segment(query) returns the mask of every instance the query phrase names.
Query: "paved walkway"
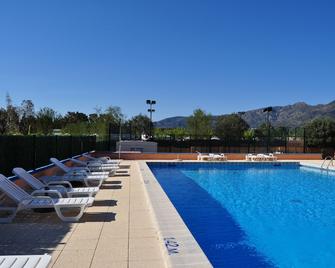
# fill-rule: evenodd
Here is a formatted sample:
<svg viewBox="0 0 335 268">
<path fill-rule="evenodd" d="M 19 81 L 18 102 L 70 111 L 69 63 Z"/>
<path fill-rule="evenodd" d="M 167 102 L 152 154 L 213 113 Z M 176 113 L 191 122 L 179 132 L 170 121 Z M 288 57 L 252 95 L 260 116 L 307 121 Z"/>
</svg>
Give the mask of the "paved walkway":
<svg viewBox="0 0 335 268">
<path fill-rule="evenodd" d="M 0 255 L 11 254 L 39 254 L 48 253 L 52 255 L 52 267 L 56 268 L 77 267 L 83 268 L 88 267 L 116 267 L 120 268 L 125 267 L 165 267 L 162 250 L 145 195 L 143 184 L 140 178 L 135 162 L 131 162 L 131 176 L 109 178 L 97 195 L 93 206 L 87 209 L 85 215 L 79 223 L 62 223 L 54 213 L 33 213 L 27 212 L 19 213 L 15 221 L 10 224 L 0 224 L 1 237 L 0 242 Z"/>
</svg>

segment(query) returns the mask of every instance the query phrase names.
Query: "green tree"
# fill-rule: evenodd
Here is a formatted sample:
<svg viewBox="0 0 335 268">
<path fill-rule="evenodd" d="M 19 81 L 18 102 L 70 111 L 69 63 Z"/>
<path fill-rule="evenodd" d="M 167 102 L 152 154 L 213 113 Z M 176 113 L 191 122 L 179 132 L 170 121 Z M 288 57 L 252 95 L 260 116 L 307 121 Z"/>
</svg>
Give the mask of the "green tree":
<svg viewBox="0 0 335 268">
<path fill-rule="evenodd" d="M 74 124 L 84 122 L 88 122 L 88 116 L 86 114 L 79 112 L 67 112 L 67 114 L 63 117 L 63 121 L 65 126 L 68 124 Z"/>
<path fill-rule="evenodd" d="M 92 134 L 89 127 L 89 123 L 87 122 L 77 122 L 79 123 L 74 123 L 66 124 L 66 126 L 62 128 L 62 133 L 66 134 L 75 135 L 87 135 Z"/>
<path fill-rule="evenodd" d="M 35 116 L 34 105 L 32 101 L 30 100 L 23 100 L 19 109 L 20 113 L 20 120 L 19 127 L 20 133 L 24 134 L 25 135 L 29 134 L 35 130 L 36 121 Z"/>
<path fill-rule="evenodd" d="M 252 141 L 253 140 L 255 136 L 255 132 L 254 129 L 248 129 L 244 131 L 243 135 L 244 139 L 248 141 Z"/>
<path fill-rule="evenodd" d="M 51 134 L 53 129 L 55 128 L 55 121 L 57 121 L 57 114 L 53 109 L 46 107 L 44 107 L 39 110 L 36 116 L 37 131 L 44 134 L 44 135 Z"/>
<path fill-rule="evenodd" d="M 255 136 L 259 138 L 263 138 L 268 136 L 269 132 L 270 129 L 270 135 L 275 132 L 275 130 L 273 126 L 271 125 L 270 124 L 270 128 L 267 123 L 262 123 L 260 126 L 255 129 Z"/>
<path fill-rule="evenodd" d="M 150 126 L 150 124 L 152 124 L 149 117 L 145 115 L 140 114 L 133 117 L 128 121 L 128 125 L 130 126 L 132 133 L 136 137 L 141 137 L 142 134 L 149 134 Z"/>
<path fill-rule="evenodd" d="M 335 146 L 335 122 L 333 119 L 329 118 L 319 118 L 312 121 L 308 124 L 306 126 L 306 135 L 307 133 L 306 143 L 308 146 L 312 146 L 327 147 Z"/>
<path fill-rule="evenodd" d="M 13 105 L 12 100 L 9 94 L 7 92 L 6 99 L 7 107 L 6 105 L 7 119 L 7 130 L 8 134 L 15 134 L 19 132 L 19 116 L 18 109 Z"/>
<path fill-rule="evenodd" d="M 210 136 L 212 133 L 212 116 L 204 111 L 200 109 L 196 109 L 193 113 L 187 120 L 187 128 L 190 134 L 191 135 L 196 138 L 201 138 Z"/>
<path fill-rule="evenodd" d="M 168 139 L 172 138 L 179 139 L 183 139 L 190 136 L 188 135 L 190 135 L 186 128 L 155 128 L 155 134 L 154 134 L 156 139 Z"/>
<path fill-rule="evenodd" d="M 241 140 L 244 136 L 245 131 L 249 130 L 249 126 L 246 121 L 242 119 L 239 115 L 235 114 L 230 114 L 232 115 L 223 115 L 218 117 L 216 121 L 215 128 L 215 135 L 222 139 L 233 140 Z"/>
<path fill-rule="evenodd" d="M 1 135 L 6 134 L 7 130 L 7 111 L 5 109 L 1 108 L 0 109 L 0 133 Z"/>
</svg>

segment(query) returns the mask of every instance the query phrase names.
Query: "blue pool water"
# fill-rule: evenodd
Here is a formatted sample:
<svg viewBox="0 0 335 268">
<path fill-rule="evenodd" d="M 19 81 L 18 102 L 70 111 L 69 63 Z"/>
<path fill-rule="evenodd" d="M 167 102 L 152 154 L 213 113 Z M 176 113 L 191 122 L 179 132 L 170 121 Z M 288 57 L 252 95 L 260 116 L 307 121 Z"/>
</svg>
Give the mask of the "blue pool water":
<svg viewBox="0 0 335 268">
<path fill-rule="evenodd" d="M 293 164 L 278 166 L 271 165 L 225 164 L 169 164 L 149 163 L 150 168 L 163 188 L 214 267 L 319 267 L 335 267 L 335 176 L 332 172 L 327 173 Z"/>
</svg>

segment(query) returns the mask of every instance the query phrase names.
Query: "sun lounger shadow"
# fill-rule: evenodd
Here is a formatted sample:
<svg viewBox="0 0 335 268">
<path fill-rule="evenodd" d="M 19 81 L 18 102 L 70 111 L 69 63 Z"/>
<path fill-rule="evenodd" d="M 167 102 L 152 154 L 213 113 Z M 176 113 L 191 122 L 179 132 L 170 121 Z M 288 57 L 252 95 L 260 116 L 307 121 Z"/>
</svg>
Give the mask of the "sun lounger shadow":
<svg viewBox="0 0 335 268">
<path fill-rule="evenodd" d="M 83 218 L 79 221 L 81 222 L 112 222 L 116 220 L 116 215 L 118 214 L 111 212 L 87 212 Z"/>
<path fill-rule="evenodd" d="M 102 188 L 100 189 L 110 189 L 117 190 L 122 189 L 122 185 L 104 185 L 100 187 Z"/>
<path fill-rule="evenodd" d="M 95 206 L 117 206 L 117 200 L 95 200 L 94 205 Z"/>
<path fill-rule="evenodd" d="M 60 223 L 59 221 L 51 222 L 30 222 L 29 220 L 25 220 L 20 224 L 15 224 L 20 221 L 20 216 L 18 215 L 17 219 L 11 224 L 0 225 L 1 238 L 0 249 L 0 255 L 32 255 L 49 253 L 50 254 L 59 246 L 71 230 L 71 224 L 65 223 Z"/>
<path fill-rule="evenodd" d="M 111 185 L 115 185 L 120 184 L 123 182 L 121 181 L 106 181 L 105 180 L 104 185 L 109 185 L 110 184 Z"/>
</svg>

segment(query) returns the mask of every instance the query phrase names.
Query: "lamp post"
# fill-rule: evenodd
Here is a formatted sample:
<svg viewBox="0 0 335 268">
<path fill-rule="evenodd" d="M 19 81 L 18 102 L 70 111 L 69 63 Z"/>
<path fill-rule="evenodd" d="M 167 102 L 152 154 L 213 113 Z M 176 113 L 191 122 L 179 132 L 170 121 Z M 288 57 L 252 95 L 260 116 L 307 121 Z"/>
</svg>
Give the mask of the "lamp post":
<svg viewBox="0 0 335 268">
<path fill-rule="evenodd" d="M 149 106 L 149 109 L 147 110 L 150 114 L 150 118 L 149 133 L 151 139 L 152 136 L 152 113 L 155 112 L 155 109 L 153 109 L 153 105 L 157 104 L 156 103 L 156 101 L 154 100 L 146 100 L 146 104 L 150 105 Z"/>
<path fill-rule="evenodd" d="M 271 107 L 267 107 L 263 109 L 263 113 L 268 113 L 266 114 L 267 130 L 267 153 L 269 153 L 270 136 L 270 112 L 272 112 L 273 108 Z"/>
</svg>

